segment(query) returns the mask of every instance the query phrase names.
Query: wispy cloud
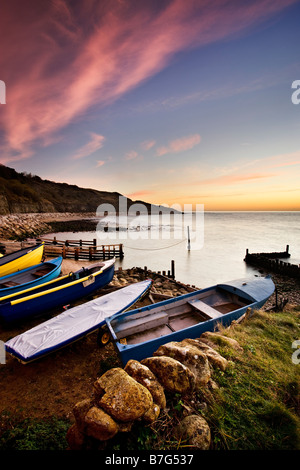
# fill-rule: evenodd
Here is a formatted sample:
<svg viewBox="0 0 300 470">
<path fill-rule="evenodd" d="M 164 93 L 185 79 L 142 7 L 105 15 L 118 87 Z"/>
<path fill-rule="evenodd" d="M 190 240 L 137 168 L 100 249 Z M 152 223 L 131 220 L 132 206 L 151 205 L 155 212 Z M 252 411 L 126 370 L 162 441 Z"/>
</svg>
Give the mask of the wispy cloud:
<svg viewBox="0 0 300 470">
<path fill-rule="evenodd" d="M 142 150 L 147 151 L 151 149 L 156 143 L 156 141 L 154 140 L 149 140 L 142 142 L 140 146 L 141 146 Z"/>
<path fill-rule="evenodd" d="M 49 2 L 31 1 L 31 8 L 24 2 L 12 0 L 1 5 L 0 32 L 0 42 L 2 46 L 0 69 L 5 72 L 2 77 L 7 85 L 7 105 L 1 108 L 0 123 L 4 132 L 5 152 L 4 158 L 24 158 L 38 145 L 48 145 L 61 136 L 62 129 L 82 117 L 91 109 L 111 103 L 166 67 L 178 52 L 242 34 L 250 28 L 291 4 L 297 0 L 255 0 L 247 2 L 221 0 L 190 2 L 175 0 L 166 3 L 138 2 L 101 2 L 94 0 L 82 2 L 68 2 L 64 0 L 53 0 Z M 14 60 L 17 49 L 19 60 Z"/>
<path fill-rule="evenodd" d="M 127 197 L 134 200 L 141 198 L 144 198 L 146 196 L 152 195 L 156 192 L 149 190 L 140 190 L 129 194 L 127 194 Z"/>
<path fill-rule="evenodd" d="M 133 150 L 126 153 L 125 158 L 127 160 L 135 160 L 139 158 L 141 158 L 138 153 L 134 150 Z"/>
<path fill-rule="evenodd" d="M 213 178 L 204 179 L 197 183 L 202 185 L 205 184 L 231 185 L 237 183 L 251 181 L 256 180 L 273 177 L 275 175 L 273 174 L 262 174 L 256 173 L 258 174 L 254 174 L 232 175 L 225 175 Z"/>
<path fill-rule="evenodd" d="M 201 140 L 201 136 L 198 134 L 188 136 L 179 138 L 172 141 L 166 146 L 159 147 L 156 152 L 156 156 L 161 156 L 170 153 L 177 153 L 192 149 L 193 148 L 198 144 L 199 144 Z"/>
<path fill-rule="evenodd" d="M 106 138 L 102 135 L 94 133 L 91 133 L 90 136 L 91 136 L 91 140 L 86 144 L 79 149 L 72 157 L 74 159 L 80 159 L 86 157 L 90 155 L 103 146 L 105 139 Z"/>
</svg>

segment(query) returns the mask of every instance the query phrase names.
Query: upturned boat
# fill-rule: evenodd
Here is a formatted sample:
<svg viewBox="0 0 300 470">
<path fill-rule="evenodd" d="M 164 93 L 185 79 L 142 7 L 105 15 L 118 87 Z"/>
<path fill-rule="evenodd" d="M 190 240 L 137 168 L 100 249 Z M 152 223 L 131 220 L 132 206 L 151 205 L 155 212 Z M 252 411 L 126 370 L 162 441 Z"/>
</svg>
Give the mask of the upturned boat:
<svg viewBox="0 0 300 470">
<path fill-rule="evenodd" d="M 63 258 L 61 256 L 51 260 L 47 261 L 6 276 L 0 278 L 0 297 L 6 296 L 41 284 L 49 281 L 56 278 L 60 275 L 61 271 L 61 267 Z"/>
<path fill-rule="evenodd" d="M 15 252 L 4 255 L 0 258 L 0 276 L 2 277 L 20 270 L 22 270 L 37 264 L 41 263 L 43 257 L 44 249 L 44 243 L 38 245 L 25 248 L 15 251 Z"/>
<path fill-rule="evenodd" d="M 5 343 L 5 348 L 7 352 L 23 363 L 27 363 L 43 357 L 76 341 L 98 329 L 104 325 L 106 317 L 118 314 L 131 307 L 143 296 L 147 293 L 151 286 L 152 280 L 148 280 L 135 283 L 75 307 L 71 308 L 43 323 L 11 339 Z"/>
<path fill-rule="evenodd" d="M 106 318 L 106 324 L 117 351 L 124 366 L 129 359 L 141 360 L 152 355 L 160 345 L 173 341 L 181 341 L 188 338 L 192 339 L 200 337 L 203 332 L 216 330 L 218 323 L 228 327 L 233 320 L 237 320 L 249 309 L 253 310 L 261 308 L 276 288 L 270 276 L 247 279 L 242 279 L 220 284 L 157 303 L 141 308 L 125 312 L 115 317 Z"/>
<path fill-rule="evenodd" d="M 8 323 L 27 319 L 56 308 L 67 305 L 79 299 L 87 296 L 109 283 L 113 279 L 115 259 L 113 259 L 97 263 L 88 267 L 84 267 L 77 271 L 37 286 L 0 298 L 0 318 L 3 322 Z"/>
</svg>

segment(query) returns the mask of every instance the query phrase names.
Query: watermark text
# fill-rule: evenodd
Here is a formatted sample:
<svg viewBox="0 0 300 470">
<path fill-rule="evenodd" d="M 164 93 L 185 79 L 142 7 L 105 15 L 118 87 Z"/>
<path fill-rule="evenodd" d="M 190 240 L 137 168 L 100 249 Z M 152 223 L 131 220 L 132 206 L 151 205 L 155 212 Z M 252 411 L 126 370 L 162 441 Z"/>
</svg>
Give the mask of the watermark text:
<svg viewBox="0 0 300 470">
<path fill-rule="evenodd" d="M 292 93 L 291 99 L 293 104 L 298 105 L 300 102 L 300 80 L 296 80 L 294 81 L 293 82 L 291 88 L 296 90 Z"/>
<path fill-rule="evenodd" d="M 6 86 L 4 81 L 0 80 L 0 104 L 6 104 Z"/>
</svg>

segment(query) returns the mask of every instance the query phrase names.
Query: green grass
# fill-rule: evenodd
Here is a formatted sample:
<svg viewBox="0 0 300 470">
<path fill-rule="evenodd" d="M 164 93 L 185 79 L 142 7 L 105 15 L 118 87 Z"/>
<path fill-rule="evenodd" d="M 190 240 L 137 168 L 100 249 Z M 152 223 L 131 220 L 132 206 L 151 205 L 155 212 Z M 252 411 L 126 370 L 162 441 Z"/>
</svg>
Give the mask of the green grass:
<svg viewBox="0 0 300 470">
<path fill-rule="evenodd" d="M 49 451 L 66 450 L 67 446 L 66 435 L 70 425 L 68 421 L 53 417 L 46 420 L 34 420 L 29 418 L 19 422 L 15 418 L 9 422 L 9 427 L 2 433 L 0 440 L 0 451 L 12 451 L 35 450 Z"/>
<path fill-rule="evenodd" d="M 300 364 L 293 363 L 292 356 L 295 351 L 292 347 L 292 343 L 300 338 L 299 319 L 299 309 L 294 311 L 282 313 L 268 313 L 260 311 L 247 321 L 228 330 L 224 330 L 224 334 L 236 339 L 243 348 L 243 353 L 238 353 L 228 347 L 222 350 L 223 355 L 232 361 L 232 365 L 225 372 L 215 371 L 214 380 L 218 383 L 219 387 L 212 400 L 205 416 L 211 426 L 213 437 L 213 447 L 217 449 L 252 450 L 292 450 L 299 449 L 300 427 L 299 404 Z"/>
</svg>

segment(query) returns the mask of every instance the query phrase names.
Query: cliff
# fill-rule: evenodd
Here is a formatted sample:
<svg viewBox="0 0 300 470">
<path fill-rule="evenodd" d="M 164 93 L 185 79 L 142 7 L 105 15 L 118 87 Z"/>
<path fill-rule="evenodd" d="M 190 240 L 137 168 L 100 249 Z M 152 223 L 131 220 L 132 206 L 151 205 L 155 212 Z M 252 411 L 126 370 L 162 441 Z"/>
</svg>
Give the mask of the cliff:
<svg viewBox="0 0 300 470">
<path fill-rule="evenodd" d="M 0 164 L 0 215 L 27 213 L 60 213 L 64 212 L 73 213 L 95 213 L 99 205 L 105 203 L 113 205 L 117 211 L 119 204 L 119 199 L 122 195 L 117 192 L 100 191 L 92 189 L 81 188 L 75 185 L 71 185 L 64 183 L 58 183 L 42 179 L 38 176 L 25 173 L 18 173 L 13 169 Z M 134 201 L 127 199 L 128 208 L 135 203 L 141 203 L 149 209 L 156 206 L 140 201 Z"/>
</svg>

